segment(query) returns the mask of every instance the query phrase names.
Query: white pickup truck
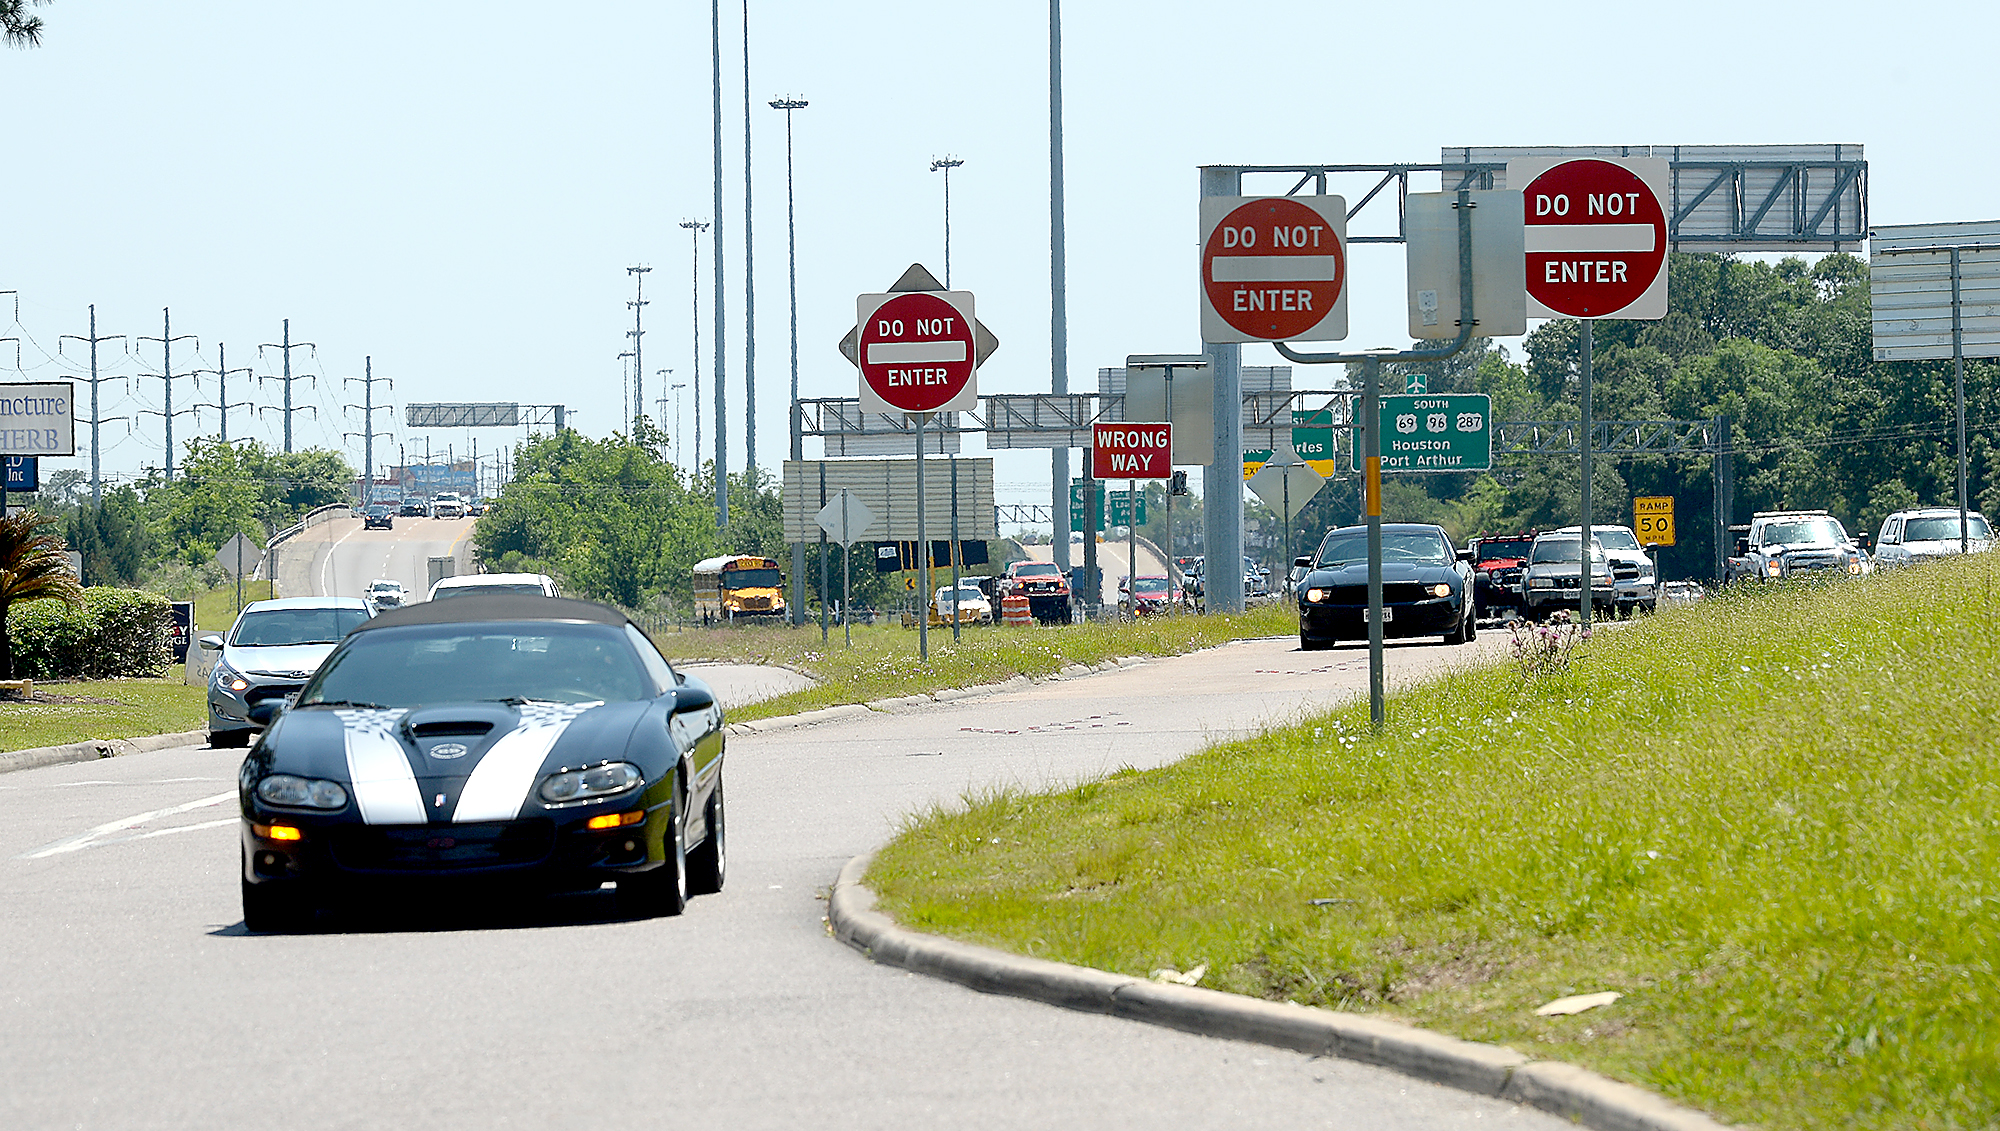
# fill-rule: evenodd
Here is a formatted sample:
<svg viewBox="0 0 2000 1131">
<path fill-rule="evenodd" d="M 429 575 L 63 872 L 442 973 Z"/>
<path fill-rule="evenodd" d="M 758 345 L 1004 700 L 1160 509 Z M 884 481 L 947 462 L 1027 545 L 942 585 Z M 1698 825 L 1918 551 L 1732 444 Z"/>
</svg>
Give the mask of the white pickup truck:
<svg viewBox="0 0 2000 1131">
<path fill-rule="evenodd" d="M 465 504 L 461 496 L 453 492 L 439 492 L 434 496 L 431 506 L 432 517 L 442 519 L 459 519 L 466 516 Z"/>
</svg>

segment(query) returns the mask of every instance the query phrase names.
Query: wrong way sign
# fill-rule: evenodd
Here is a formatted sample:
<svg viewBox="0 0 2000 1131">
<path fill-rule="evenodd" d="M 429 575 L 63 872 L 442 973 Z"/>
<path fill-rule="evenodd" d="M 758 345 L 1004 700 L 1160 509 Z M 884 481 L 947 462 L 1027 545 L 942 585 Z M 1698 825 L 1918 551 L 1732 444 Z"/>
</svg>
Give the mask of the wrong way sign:
<svg viewBox="0 0 2000 1131">
<path fill-rule="evenodd" d="M 1529 317 L 1613 318 L 1643 320 L 1664 318 L 1667 307 L 1668 224 L 1665 209 L 1670 162 L 1662 158 L 1584 158 L 1563 160 L 1523 159 L 1508 162 L 1507 184 L 1523 193 L 1525 269 Z"/>
<path fill-rule="evenodd" d="M 1170 423 L 1121 423 L 1093 423 L 1092 475 L 1100 479 L 1170 479 L 1172 475 L 1172 427 Z"/>
<path fill-rule="evenodd" d="M 1342 196 L 1307 196 L 1303 197 L 1206 197 L 1201 202 L 1202 248 L 1201 276 L 1203 341 L 1218 342 L 1342 340 L 1347 335 L 1346 209 Z"/>
</svg>

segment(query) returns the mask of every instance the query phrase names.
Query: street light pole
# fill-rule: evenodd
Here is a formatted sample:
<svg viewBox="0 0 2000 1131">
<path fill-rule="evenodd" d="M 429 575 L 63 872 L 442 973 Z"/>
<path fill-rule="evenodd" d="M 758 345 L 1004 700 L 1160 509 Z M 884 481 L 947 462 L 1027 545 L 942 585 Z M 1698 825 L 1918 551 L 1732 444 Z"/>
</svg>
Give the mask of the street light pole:
<svg viewBox="0 0 2000 1131">
<path fill-rule="evenodd" d="M 790 440 L 789 457 L 795 463 L 803 461 L 801 408 L 799 403 L 798 350 L 798 324 L 792 118 L 793 111 L 808 107 L 808 101 L 787 95 L 770 101 L 771 108 L 784 111 L 786 119 L 787 202 L 790 305 L 790 397 L 788 412 Z M 792 545 L 793 598 L 791 620 L 795 625 L 804 624 L 805 544 L 801 542 Z"/>
<path fill-rule="evenodd" d="M 691 296 L 693 327 L 693 379 L 695 390 L 695 415 L 694 424 L 696 437 L 693 461 L 690 471 L 691 476 L 698 476 L 700 467 L 699 450 L 701 441 L 699 344 L 700 339 L 699 290 L 700 279 L 698 247 L 700 234 L 709 228 L 709 223 L 689 219 L 680 222 L 679 226 L 691 232 L 692 276 Z"/>
<path fill-rule="evenodd" d="M 949 187 L 951 170 L 963 165 L 964 161 L 954 156 L 949 156 L 942 158 L 933 158 L 929 169 L 934 172 L 944 171 L 944 253 L 945 285 L 949 290 L 951 281 Z"/>
<path fill-rule="evenodd" d="M 683 441 L 682 437 L 680 405 L 681 404 L 680 391 L 688 387 L 687 381 L 680 383 L 673 383 L 671 387 L 674 409 L 675 437 L 674 444 L 677 457 L 681 454 Z"/>
</svg>

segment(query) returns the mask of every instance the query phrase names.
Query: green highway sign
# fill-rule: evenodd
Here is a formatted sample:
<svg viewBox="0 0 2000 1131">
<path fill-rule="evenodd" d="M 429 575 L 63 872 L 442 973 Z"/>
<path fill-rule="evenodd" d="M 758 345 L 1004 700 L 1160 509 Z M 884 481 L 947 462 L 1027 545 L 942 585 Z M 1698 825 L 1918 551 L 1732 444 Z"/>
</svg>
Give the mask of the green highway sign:
<svg viewBox="0 0 2000 1131">
<path fill-rule="evenodd" d="M 1297 454 L 1324 477 L 1332 478 L 1338 470 L 1335 463 L 1337 431 L 1331 407 L 1317 410 L 1293 412 L 1293 427 L 1290 434 L 1293 447 Z M 1243 452 L 1244 473 L 1246 481 L 1272 456 L 1271 450 L 1247 450 Z"/>
<path fill-rule="evenodd" d="M 1435 394 L 1382 396 L 1379 422 L 1383 472 L 1447 472 L 1485 470 L 1491 467 L 1491 398 L 1484 394 Z"/>
<path fill-rule="evenodd" d="M 1114 526 L 1128 526 L 1133 494 L 1127 490 L 1106 491 L 1104 480 L 1096 480 L 1098 501 L 1098 530 L 1102 531 Z M 1083 504 L 1084 492 L 1082 480 L 1073 479 L 1070 485 L 1070 510 L 1071 530 L 1083 530 L 1085 514 Z M 1138 497 L 1138 525 L 1147 523 L 1147 508 L 1143 488 Z"/>
</svg>

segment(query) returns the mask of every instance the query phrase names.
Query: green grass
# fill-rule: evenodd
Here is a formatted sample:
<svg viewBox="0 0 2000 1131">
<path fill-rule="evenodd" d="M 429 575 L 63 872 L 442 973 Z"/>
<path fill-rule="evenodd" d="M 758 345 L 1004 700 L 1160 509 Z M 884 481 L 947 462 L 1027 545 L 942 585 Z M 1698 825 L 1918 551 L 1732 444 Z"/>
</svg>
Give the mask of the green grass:
<svg viewBox="0 0 2000 1131">
<path fill-rule="evenodd" d="M 115 700 L 115 703 L 74 703 L 52 704 L 0 702 L 0 751 L 11 751 L 97 739 L 118 739 L 202 729 L 206 726 L 206 689 L 182 685 L 180 666 L 173 666 L 165 679 L 138 678 L 101 681 L 35 682 L 36 691 L 60 696 Z"/>
<path fill-rule="evenodd" d="M 236 601 L 236 587 L 233 582 L 225 586 L 198 594 L 195 598 L 195 625 L 203 632 L 225 632 L 232 626 L 239 611 Z M 245 604 L 274 597 L 270 580 L 245 581 L 243 585 L 243 600 Z"/>
<path fill-rule="evenodd" d="M 785 666 L 817 678 L 816 686 L 729 711 L 732 722 L 779 716 L 832 706 L 1000 682 L 1017 675 L 1047 676 L 1070 664 L 1095 664 L 1114 657 L 1177 654 L 1213 646 L 1234 639 L 1296 633 L 1296 612 L 1275 603 L 1234 615 L 1159 617 L 1128 624 L 1102 623 L 1014 628 L 991 626 L 964 629 L 962 642 L 954 645 L 949 628 L 929 631 L 929 662 L 919 661 L 917 631 L 890 624 L 853 627 L 853 648 L 845 647 L 837 625 L 824 646 L 816 625 L 797 629 L 779 625 L 701 629 L 658 634 L 656 640 L 671 659 L 723 660 Z"/>
<path fill-rule="evenodd" d="M 1742 594 L 1666 614 L 1590 641 L 1566 671 L 1528 681 L 1512 663 L 1455 674 L 1393 700 L 1385 733 L 1372 737 L 1360 704 L 1143 773 L 1129 770 L 1047 795 L 997 793 L 919 818 L 879 856 L 870 878 L 888 911 L 910 927 L 1138 976 L 1208 963 L 1207 986 L 1266 998 L 1396 1015 L 1439 1030 L 1597 1069 L 1733 1121 L 1769 1128 L 2000 1126 L 2000 740 L 2000 620 L 1993 597 L 1999 554 L 1843 584 Z M 1605 989 L 1627 994 L 1614 1005 L 1571 1017 L 1536 1018 L 1532 1008 L 1555 997 Z"/>
</svg>

